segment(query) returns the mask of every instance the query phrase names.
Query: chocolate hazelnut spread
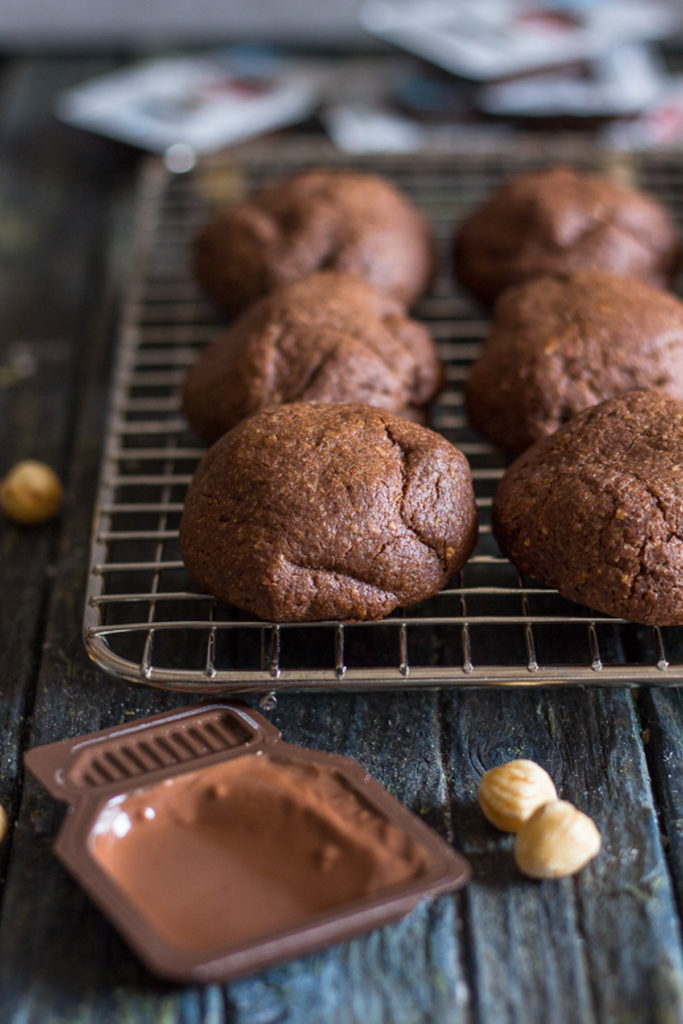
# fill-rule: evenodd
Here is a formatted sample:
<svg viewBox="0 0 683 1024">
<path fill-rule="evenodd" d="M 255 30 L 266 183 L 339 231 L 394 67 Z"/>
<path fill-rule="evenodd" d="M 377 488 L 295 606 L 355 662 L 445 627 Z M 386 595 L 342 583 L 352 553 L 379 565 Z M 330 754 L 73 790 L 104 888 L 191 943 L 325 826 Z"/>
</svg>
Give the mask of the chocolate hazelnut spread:
<svg viewBox="0 0 683 1024">
<path fill-rule="evenodd" d="M 278 760 L 263 754 L 248 754 L 204 768 L 173 776 L 150 787 L 112 798 L 101 812 L 88 840 L 91 853 L 101 868 L 158 931 L 177 946 L 192 949 L 246 942 L 272 935 L 334 907 L 363 898 L 424 874 L 430 867 L 428 852 L 356 792 L 338 771 L 318 763 Z"/>
</svg>

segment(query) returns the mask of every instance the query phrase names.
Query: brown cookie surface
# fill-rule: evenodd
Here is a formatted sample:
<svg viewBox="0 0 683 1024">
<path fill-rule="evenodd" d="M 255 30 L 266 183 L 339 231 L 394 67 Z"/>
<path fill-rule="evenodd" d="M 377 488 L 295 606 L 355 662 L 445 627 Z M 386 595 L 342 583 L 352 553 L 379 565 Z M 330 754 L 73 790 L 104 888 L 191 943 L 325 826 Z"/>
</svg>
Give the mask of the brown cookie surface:
<svg viewBox="0 0 683 1024">
<path fill-rule="evenodd" d="M 248 416 L 270 405 L 298 401 L 331 402 L 356 402 L 381 407 L 414 420 L 424 416 L 424 409 L 442 387 L 443 373 L 432 338 L 421 324 L 407 318 L 401 305 L 358 277 L 325 270 L 281 288 L 254 304 L 232 325 L 204 350 L 186 375 L 182 405 L 193 428 L 211 442 Z"/>
<path fill-rule="evenodd" d="M 464 456 L 440 435 L 376 408 L 360 405 L 318 405 L 298 403 L 269 409 L 246 420 L 216 442 L 200 463 L 187 494 L 180 529 L 181 552 L 188 572 L 201 587 L 222 600 L 268 620 L 379 619 L 398 606 L 413 603 L 435 594 L 469 557 L 477 537 L 477 516 L 468 464 Z"/>
<path fill-rule="evenodd" d="M 607 614 L 650 625 L 683 624 L 683 404 L 656 390 L 630 391 L 584 411 L 551 436 L 528 448 L 509 468 L 497 488 L 492 511 L 493 530 L 502 551 L 521 572 L 559 590 L 561 595 Z"/>
<path fill-rule="evenodd" d="M 570 167 L 558 166 L 516 175 L 466 218 L 456 232 L 454 247 L 455 270 L 460 283 L 483 302 L 490 303 L 509 285 L 544 274 L 560 273 L 583 268 L 595 268 L 641 278 L 657 286 L 669 285 L 678 265 L 679 245 L 675 227 L 666 210 L 654 199 L 635 189 L 614 183 L 597 175 L 582 173 Z"/>
<path fill-rule="evenodd" d="M 594 270 L 580 270 L 563 276 L 538 278 L 506 290 L 497 301 L 491 333 L 469 375 L 466 393 L 468 415 L 475 428 L 513 455 L 555 430 L 583 409 L 635 387 L 656 387 L 683 401 L 683 305 L 678 298 L 636 279 Z"/>
<path fill-rule="evenodd" d="M 194 273 L 208 294 L 232 314 L 246 308 L 250 303 L 278 287 L 322 269 L 332 269 L 361 276 L 379 290 L 410 306 L 424 292 L 433 268 L 433 250 L 430 230 L 424 218 L 403 194 L 381 176 L 344 170 L 321 169 L 303 172 L 274 183 L 252 194 L 243 202 L 215 216 L 196 237 L 194 249 Z"/>
</svg>

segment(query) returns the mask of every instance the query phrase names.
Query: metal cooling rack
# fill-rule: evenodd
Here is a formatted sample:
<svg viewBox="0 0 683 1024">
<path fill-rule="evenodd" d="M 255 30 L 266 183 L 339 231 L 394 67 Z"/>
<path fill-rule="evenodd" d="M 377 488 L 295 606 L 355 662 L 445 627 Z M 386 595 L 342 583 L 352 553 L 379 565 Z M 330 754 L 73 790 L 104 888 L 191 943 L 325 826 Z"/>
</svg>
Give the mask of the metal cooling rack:
<svg viewBox="0 0 683 1024">
<path fill-rule="evenodd" d="M 447 253 L 454 224 L 512 171 L 549 162 L 543 153 L 472 156 L 436 155 L 351 161 L 317 145 L 303 142 L 251 151 L 237 162 L 215 158 L 188 176 L 169 176 L 157 162 L 149 164 L 140 192 L 134 263 L 126 296 L 94 528 L 84 630 L 87 651 L 103 669 L 130 680 L 171 689 L 200 692 L 273 691 L 283 688 L 388 688 L 479 684 L 674 683 L 683 680 L 683 628 L 646 628 L 595 614 L 526 579 L 500 556 L 490 531 L 490 503 L 504 466 L 497 451 L 469 428 L 463 413 L 462 384 L 488 327 L 481 314 L 452 284 Z M 220 324 L 219 315 L 191 280 L 187 268 L 188 242 L 215 206 L 236 200 L 252 188 L 284 172 L 323 162 L 351 164 L 383 173 L 412 197 L 432 220 L 441 252 L 439 276 L 414 315 L 428 323 L 447 368 L 448 388 L 433 412 L 432 426 L 466 453 L 472 468 L 481 521 L 480 541 L 468 565 L 435 598 L 372 623 L 271 624 L 255 621 L 193 589 L 180 560 L 177 535 L 185 489 L 204 448 L 189 431 L 179 408 L 180 385 L 187 368 Z M 683 213 L 683 181 L 676 158 L 613 158 L 599 153 L 575 162 L 620 174 L 660 197 L 680 220 Z"/>
</svg>

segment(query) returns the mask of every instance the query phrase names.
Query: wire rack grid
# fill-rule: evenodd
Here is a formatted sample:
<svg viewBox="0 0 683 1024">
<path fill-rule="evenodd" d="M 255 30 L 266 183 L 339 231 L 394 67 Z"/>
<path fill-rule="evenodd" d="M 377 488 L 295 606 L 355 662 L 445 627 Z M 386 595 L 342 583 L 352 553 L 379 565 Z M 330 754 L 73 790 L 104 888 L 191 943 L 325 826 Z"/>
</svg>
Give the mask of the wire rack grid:
<svg viewBox="0 0 683 1024">
<path fill-rule="evenodd" d="M 544 154 L 464 157 L 440 154 L 352 161 L 358 167 L 381 172 L 411 196 L 432 221 L 440 252 L 439 271 L 429 294 L 414 311 L 433 334 L 447 370 L 448 386 L 433 411 L 431 425 L 466 453 L 471 465 L 481 523 L 479 543 L 469 563 L 437 596 L 414 607 L 398 610 L 382 622 L 283 624 L 258 622 L 196 590 L 184 571 L 178 548 L 178 528 L 185 490 L 204 448 L 185 423 L 180 407 L 180 388 L 187 368 L 221 324 L 220 315 L 190 278 L 187 257 L 191 238 L 215 206 L 232 201 L 279 174 L 313 164 L 351 161 L 304 145 L 242 157 L 239 163 L 217 157 L 189 176 L 169 176 L 157 161 L 149 163 L 140 192 L 132 270 L 125 298 L 92 541 L 83 637 L 90 656 L 106 671 L 139 683 L 192 692 L 276 691 L 283 688 L 394 688 L 418 686 L 677 683 L 683 679 L 683 628 L 646 628 L 603 616 L 564 600 L 556 592 L 524 578 L 500 555 L 490 530 L 490 502 L 504 466 L 499 453 L 468 427 L 463 408 L 462 383 L 488 329 L 483 314 L 456 289 L 450 272 L 449 251 L 454 224 L 513 170 L 544 164 Z M 683 181 L 673 160 L 629 157 L 618 161 L 600 153 L 582 163 L 618 172 L 661 198 L 679 219 L 683 210 Z"/>
</svg>

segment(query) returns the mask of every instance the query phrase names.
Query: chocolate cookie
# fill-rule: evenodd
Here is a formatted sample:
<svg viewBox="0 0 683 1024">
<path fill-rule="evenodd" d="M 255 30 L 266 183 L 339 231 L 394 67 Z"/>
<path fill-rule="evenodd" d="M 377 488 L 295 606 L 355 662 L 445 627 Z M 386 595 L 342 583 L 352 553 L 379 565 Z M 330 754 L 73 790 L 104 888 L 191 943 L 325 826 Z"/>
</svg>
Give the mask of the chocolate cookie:
<svg viewBox="0 0 683 1024">
<path fill-rule="evenodd" d="M 424 410 L 442 386 L 443 372 L 433 342 L 424 326 L 406 318 L 403 307 L 359 278 L 326 270 L 281 288 L 256 303 L 201 353 L 185 379 L 182 405 L 192 426 L 209 441 L 215 440 L 242 419 L 270 405 L 302 400 L 320 402 L 358 402 L 381 407 L 411 419 L 424 418 Z"/>
<path fill-rule="evenodd" d="M 456 233 L 454 249 L 455 269 L 460 283 L 483 302 L 490 303 L 509 285 L 544 274 L 566 272 L 581 268 L 595 268 L 638 277 L 658 286 L 669 284 L 678 266 L 679 247 L 676 230 L 668 214 L 657 201 L 632 188 L 619 185 L 601 177 L 560 166 L 520 174 L 512 178 L 488 200 L 467 217 Z"/>
<path fill-rule="evenodd" d="M 466 394 L 469 417 L 476 429 L 511 453 L 518 453 L 535 441 L 553 432 L 582 409 L 634 387 L 656 387 L 683 401 L 683 302 L 639 280 L 594 270 L 580 270 L 566 275 L 539 278 L 506 290 L 496 303 L 493 328 L 480 357 L 470 371 Z"/>
<path fill-rule="evenodd" d="M 426 288 L 434 264 L 430 230 L 421 214 L 394 186 L 379 176 L 344 170 L 321 169 L 303 172 L 265 187 L 236 206 L 217 215 L 201 232 L 195 241 L 194 262 L 195 275 L 209 295 L 232 314 L 281 285 L 291 283 L 317 270 L 330 269 L 359 275 L 381 291 L 410 306 Z"/>
<path fill-rule="evenodd" d="M 467 459 L 447 441 L 426 428 L 370 406 L 296 403 L 271 408 L 245 420 L 215 443 L 201 462 L 188 491 L 180 528 L 181 553 L 188 572 L 200 586 L 223 601 L 270 620 L 377 619 L 399 606 L 419 601 L 436 593 L 467 559 L 476 542 L 477 516 Z"/>
<path fill-rule="evenodd" d="M 611 615 L 651 625 L 683 624 L 683 404 L 656 390 L 630 391 L 583 411 L 556 433 L 528 448 L 510 467 L 499 484 L 493 503 L 493 529 L 500 547 L 521 572 L 558 589 L 561 595 Z"/>
</svg>

